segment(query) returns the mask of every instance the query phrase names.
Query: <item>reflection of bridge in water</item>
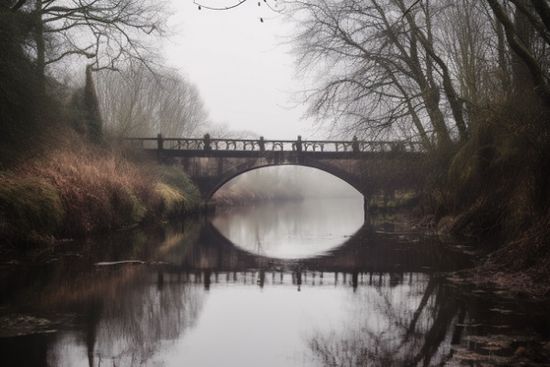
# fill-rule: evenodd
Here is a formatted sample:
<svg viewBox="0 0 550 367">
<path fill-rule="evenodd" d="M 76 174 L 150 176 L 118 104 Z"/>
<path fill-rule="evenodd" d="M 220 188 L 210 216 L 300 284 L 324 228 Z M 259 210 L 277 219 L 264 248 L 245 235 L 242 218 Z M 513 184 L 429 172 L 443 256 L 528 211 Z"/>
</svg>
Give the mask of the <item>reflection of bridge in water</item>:
<svg viewBox="0 0 550 367">
<path fill-rule="evenodd" d="M 423 178 L 425 168 L 422 161 L 425 153 L 421 143 L 406 141 L 361 141 L 355 138 L 350 141 L 303 141 L 299 136 L 297 140 L 231 139 L 213 139 L 207 134 L 201 139 L 179 138 L 165 138 L 160 135 L 156 138 L 125 138 L 125 143 L 137 149 L 142 150 L 165 163 L 182 167 L 198 187 L 204 200 L 209 200 L 214 193 L 228 181 L 248 171 L 268 166 L 297 165 L 319 169 L 340 178 L 365 196 L 381 190 L 414 189 Z"/>
<path fill-rule="evenodd" d="M 415 273 L 362 273 L 356 272 L 348 273 L 313 271 L 309 271 L 302 269 L 289 273 L 284 271 L 268 270 L 263 269 L 247 271 L 219 272 L 207 270 L 191 272 L 185 271 L 167 272 L 163 269 L 157 273 L 157 283 L 164 285 L 170 283 L 203 284 L 206 290 L 212 285 L 236 284 L 249 285 L 256 285 L 260 287 L 292 284 L 298 286 L 350 286 L 354 289 L 360 286 L 373 286 L 379 288 L 398 285 L 403 283 L 412 284 L 425 278 L 425 274 Z"/>
<path fill-rule="evenodd" d="M 272 285 L 292 283 L 298 285 L 306 284 L 318 286 L 325 285 L 350 285 L 355 288 L 360 284 L 379 286 L 396 285 L 405 282 L 413 282 L 416 274 L 443 271 L 459 267 L 467 261 L 465 256 L 457 251 L 454 255 L 449 255 L 449 249 L 442 249 L 441 244 L 427 240 L 412 241 L 410 236 L 376 232 L 372 226 L 366 225 L 335 249 L 317 257 L 295 260 L 281 259 L 263 256 L 242 249 L 225 238 L 212 224 L 208 223 L 202 227 L 197 241 L 192 244 L 178 262 L 158 265 L 159 282 L 178 282 L 201 283 L 207 288 L 212 284 L 235 283 L 264 285 L 268 284 Z"/>
</svg>

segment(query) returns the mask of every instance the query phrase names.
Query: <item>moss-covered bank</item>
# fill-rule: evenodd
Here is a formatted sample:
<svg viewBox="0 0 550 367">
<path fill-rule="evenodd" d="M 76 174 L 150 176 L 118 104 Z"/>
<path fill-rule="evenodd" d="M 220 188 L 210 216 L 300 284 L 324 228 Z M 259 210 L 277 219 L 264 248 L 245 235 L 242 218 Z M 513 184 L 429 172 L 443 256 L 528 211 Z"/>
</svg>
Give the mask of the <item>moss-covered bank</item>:
<svg viewBox="0 0 550 367">
<path fill-rule="evenodd" d="M 200 201 L 198 191 L 184 173 L 178 169 L 158 165 L 154 162 L 133 161 L 122 152 L 106 148 L 99 148 L 85 145 L 77 148 L 62 148 L 0 174 L 0 245 L 18 246 L 31 243 L 40 243 L 58 238 L 74 238 L 112 231 L 146 222 L 159 221 L 175 216 L 188 214 L 198 209 Z"/>
</svg>

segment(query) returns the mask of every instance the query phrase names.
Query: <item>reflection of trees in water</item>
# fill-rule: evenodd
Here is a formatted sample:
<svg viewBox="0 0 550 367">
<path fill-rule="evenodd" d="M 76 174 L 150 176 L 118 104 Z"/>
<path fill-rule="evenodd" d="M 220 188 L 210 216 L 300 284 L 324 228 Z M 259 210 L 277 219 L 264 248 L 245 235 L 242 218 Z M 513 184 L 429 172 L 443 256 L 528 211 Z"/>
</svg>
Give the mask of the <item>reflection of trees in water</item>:
<svg viewBox="0 0 550 367">
<path fill-rule="evenodd" d="M 144 289 L 135 289 L 121 294 L 121 301 L 105 305 L 102 320 L 97 326 L 98 330 L 97 344 L 95 350 L 98 361 L 104 359 L 115 359 L 117 367 L 125 365 L 131 366 L 137 365 L 151 358 L 158 349 L 160 341 L 175 340 L 181 335 L 184 330 L 193 325 L 202 306 L 202 292 L 193 287 L 188 287 L 181 284 L 168 284 L 161 289 L 152 285 L 144 286 Z"/>
<path fill-rule="evenodd" d="M 119 243 L 114 241 L 101 247 L 101 251 L 109 251 L 108 255 L 86 257 L 86 261 L 137 259 L 168 262 L 169 264 L 96 268 L 85 270 L 72 257 L 44 274 L 28 276 L 28 282 L 18 284 L 10 298 L 21 307 L 30 304 L 36 309 L 50 312 L 76 315 L 76 332 L 62 332 L 48 342 L 49 365 L 150 365 L 161 359 L 161 352 L 169 341 L 177 339 L 196 319 L 203 303 L 204 291 L 212 282 L 233 280 L 262 287 L 266 284 L 284 284 L 283 271 L 298 286 L 316 283 L 316 271 L 320 283 L 334 279 L 334 285 L 352 285 L 355 308 L 349 312 L 356 321 L 338 328 L 347 332 L 319 333 L 311 339 L 310 347 L 325 365 L 402 365 L 444 360 L 448 350 L 449 328 L 457 314 L 456 306 L 435 279 L 429 280 L 427 275 L 414 275 L 415 279 L 403 274 L 403 269 L 418 269 L 439 261 L 431 246 L 416 244 L 409 249 L 395 240 L 370 236 L 366 247 L 362 231 L 357 239 L 349 239 L 344 246 L 325 257 L 286 264 L 254 256 L 239 249 L 206 226 L 191 226 L 173 231 L 162 231 L 155 237 L 138 236 Z M 393 273 L 389 273 L 397 262 L 401 266 Z M 416 261 L 414 253 L 428 260 Z M 368 284 L 363 283 L 363 276 L 368 274 Z"/>
<path fill-rule="evenodd" d="M 87 302 L 80 311 L 82 320 L 81 340 L 72 346 L 73 350 L 69 353 L 63 340 L 56 345 L 50 358 L 54 365 L 64 365 L 67 354 L 77 353 L 79 345 L 85 345 L 89 365 L 103 365 L 108 361 L 109 365 L 128 366 L 147 364 L 159 349 L 162 341 L 172 341 L 177 339 L 185 330 L 193 325 L 202 307 L 204 294 L 199 287 L 187 285 L 174 279 L 173 283 L 165 279 L 159 282 L 160 274 L 144 272 L 134 278 L 117 292 L 106 297 L 98 297 Z"/>
<path fill-rule="evenodd" d="M 325 366 L 425 366 L 442 365 L 451 355 L 451 344 L 459 340 L 458 327 L 453 333 L 453 327 L 458 317 L 462 322 L 465 315 L 445 286 L 437 278 L 430 278 L 426 275 L 414 275 L 420 279 L 392 287 L 390 277 L 386 275 L 387 281 L 384 285 L 359 288 L 353 308 L 350 312 L 350 323 L 344 327 L 338 327 L 344 332 L 316 332 L 309 340 L 309 346 L 315 358 Z"/>
<path fill-rule="evenodd" d="M 55 338 L 43 339 L 49 344 L 48 361 L 43 361 L 43 365 L 62 366 L 82 365 L 85 360 L 89 366 L 102 365 L 131 366 L 146 363 L 162 345 L 162 341 L 176 340 L 187 328 L 193 325 L 202 307 L 204 294 L 199 286 L 186 285 L 175 275 L 165 275 L 160 271 L 156 272 L 149 266 L 126 265 L 89 268 L 89 264 L 104 259 L 140 259 L 152 261 L 163 259 L 178 261 L 186 257 L 186 253 L 196 240 L 200 228 L 186 228 L 175 231 L 163 231 L 149 237 L 135 236 L 119 237 L 120 243 L 113 239 L 112 246 L 110 241 L 100 248 L 109 254 L 89 254 L 84 265 L 73 258 L 60 262 L 53 267 L 29 275 L 17 282 L 17 289 L 11 292 L 12 307 L 25 312 L 52 315 L 74 315 L 75 331 L 58 333 Z M 25 361 L 22 357 L 13 355 L 14 359 Z"/>
</svg>

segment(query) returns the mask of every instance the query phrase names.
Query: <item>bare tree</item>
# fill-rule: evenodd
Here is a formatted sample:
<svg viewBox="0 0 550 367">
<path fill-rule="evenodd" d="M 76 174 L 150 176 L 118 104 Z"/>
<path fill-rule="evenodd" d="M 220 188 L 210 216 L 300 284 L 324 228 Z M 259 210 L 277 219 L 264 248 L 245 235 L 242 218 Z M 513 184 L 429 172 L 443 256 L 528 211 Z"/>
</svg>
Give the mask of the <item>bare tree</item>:
<svg viewBox="0 0 550 367">
<path fill-rule="evenodd" d="M 547 25 L 548 18 L 547 18 L 549 6 L 545 2 L 533 0 L 510 0 L 516 7 L 513 20 L 501 3 L 495 0 L 486 0 L 498 20 L 503 26 L 507 41 L 514 54 L 515 59 L 514 64 L 515 87 L 520 89 L 520 93 L 525 92 L 526 86 L 519 86 L 519 83 L 531 82 L 534 87 L 534 92 L 543 100 L 546 105 L 550 104 L 550 88 L 548 72 L 542 66 L 541 61 L 536 55 L 533 43 L 534 39 L 533 34 L 533 30 L 537 31 L 539 35 L 538 39 L 548 46 L 550 39 L 550 30 Z"/>
<path fill-rule="evenodd" d="M 502 44 L 502 30 L 495 21 L 485 3 L 473 0 L 462 0 L 454 1 L 448 0 L 446 6 L 446 10 L 439 19 L 440 24 L 441 42 L 446 52 L 444 56 L 448 58 L 452 76 L 456 81 L 461 97 L 465 104 L 469 117 L 469 121 L 474 119 L 475 110 L 488 101 L 492 92 L 495 88 L 503 92 L 509 86 L 508 77 L 509 58 L 506 54 L 508 49 Z"/>
<path fill-rule="evenodd" d="M 340 131 L 365 134 L 414 135 L 428 147 L 448 145 L 452 140 L 466 141 L 470 133 L 472 121 L 478 119 L 479 109 L 497 94 L 504 96 L 510 88 L 518 96 L 525 98 L 531 92 L 536 94 L 546 103 L 550 103 L 550 80 L 547 50 L 550 43 L 550 7 L 547 2 L 534 0 L 440 1 L 370 0 L 366 1 L 352 0 L 289 0 L 287 9 L 297 21 L 300 33 L 294 38 L 300 71 L 319 71 L 316 87 L 306 93 L 310 114 L 333 121 Z"/>
<path fill-rule="evenodd" d="M 453 84 L 448 66 L 446 62 L 439 54 L 434 44 L 434 40 L 432 30 L 432 23 L 430 5 L 430 1 L 426 0 L 422 5 L 422 10 L 424 18 L 424 32 L 418 25 L 410 9 L 406 7 L 403 0 L 394 0 L 399 7 L 407 21 L 410 27 L 410 32 L 412 36 L 416 36 L 423 47 L 429 59 L 427 65 L 431 68 L 431 61 L 437 64 L 442 80 L 442 85 L 452 112 L 455 122 L 457 128 L 461 139 L 464 140 L 468 137 L 468 129 L 463 114 L 462 102 Z"/>
<path fill-rule="evenodd" d="M 27 2 L 20 1 L 13 5 L 12 9 L 26 11 L 35 16 L 34 41 L 37 73 L 43 78 L 47 67 L 70 57 L 84 57 L 95 71 L 103 69 L 117 70 L 123 67 L 130 61 L 150 62 L 154 59 L 155 51 L 154 42 L 150 42 L 152 36 L 162 35 L 164 31 L 166 15 L 164 3 L 150 0 L 35 0 Z"/>
<path fill-rule="evenodd" d="M 106 129 L 116 136 L 154 136 L 158 133 L 171 137 L 196 136 L 202 133 L 201 128 L 207 123 L 208 115 L 197 88 L 192 84 L 173 72 L 167 71 L 152 73 L 142 65 L 119 72 L 104 70 L 98 73 L 97 78 L 98 95 Z"/>
<path fill-rule="evenodd" d="M 355 131 L 363 130 L 364 134 L 378 134 L 382 132 L 395 135 L 398 131 L 397 126 L 409 126 L 426 146 L 448 144 L 451 139 L 448 125 L 445 118 L 446 112 L 442 103 L 442 88 L 450 101 L 456 102 L 455 124 L 462 136 L 466 134 L 457 94 L 449 78 L 447 70 L 442 73 L 441 64 L 446 65 L 434 48 L 430 24 L 430 14 L 425 9 L 422 15 L 406 7 L 402 0 L 373 0 L 362 2 L 356 0 L 324 1 L 303 0 L 287 2 L 290 10 L 299 21 L 300 31 L 295 40 L 301 70 L 322 69 L 318 86 L 308 94 L 311 114 L 323 117 L 331 117 L 335 123 L 346 122 L 345 126 Z"/>
</svg>

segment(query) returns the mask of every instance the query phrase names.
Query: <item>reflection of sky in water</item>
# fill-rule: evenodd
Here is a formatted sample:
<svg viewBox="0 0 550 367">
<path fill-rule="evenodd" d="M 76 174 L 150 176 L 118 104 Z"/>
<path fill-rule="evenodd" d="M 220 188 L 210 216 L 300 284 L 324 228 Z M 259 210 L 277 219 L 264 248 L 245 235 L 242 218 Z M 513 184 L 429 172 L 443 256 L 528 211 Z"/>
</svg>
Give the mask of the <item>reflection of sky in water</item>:
<svg viewBox="0 0 550 367">
<path fill-rule="evenodd" d="M 426 268 L 455 269 L 446 260 L 457 262 L 457 253 L 429 240 L 409 244 L 392 236 L 371 234 L 366 242 L 353 240 L 328 256 L 298 261 L 265 261 L 235 248 L 211 233 L 212 226 L 199 222 L 166 230 L 149 238 L 137 231 L 133 237 L 126 233 L 103 243 L 94 243 L 91 259 L 66 257 L 44 269 L 31 269 L 27 275 L 18 267 L 4 285 L 14 289 L 10 302 L 0 304 L 6 314 L 20 314 L 65 320 L 48 328 L 48 333 L 23 337 L 0 338 L 1 366 L 118 366 L 269 367 L 442 365 L 446 360 L 452 365 L 461 365 L 461 354 L 452 352 L 456 348 L 472 348 L 468 336 L 521 330 L 532 334 L 533 325 L 513 313 L 497 323 L 491 310 L 511 306 L 465 295 L 446 285 L 441 277 L 423 273 Z M 249 239 L 252 228 L 259 238 L 272 239 L 271 252 L 307 256 L 338 245 L 362 223 L 361 200 L 283 203 L 279 208 L 268 205 L 236 211 L 231 219 L 220 213 L 215 219 L 219 228 Z M 97 263 L 126 259 L 150 260 L 149 265 L 92 266 Z M 280 235 L 285 237 L 284 243 L 273 241 Z M 501 329 L 510 323 L 514 322 L 515 328 Z M 483 328 L 461 326 L 484 324 Z"/>
<path fill-rule="evenodd" d="M 251 268 L 251 256 L 224 243 L 216 245 L 208 231 L 211 226 L 190 225 L 182 229 L 167 230 L 145 243 L 146 237 L 122 235 L 130 242 L 113 241 L 95 245 L 100 247 L 92 263 L 132 258 L 171 261 L 166 264 L 154 262 L 148 265 L 85 267 L 72 257 L 54 264 L 46 274 L 42 268 L 24 278 L 19 270 L 7 285 L 20 284 L 21 288 L 3 308 L 8 314 L 23 313 L 67 320 L 48 328 L 49 333 L 24 337 L 0 338 L 1 366 L 146 366 L 241 367 L 381 366 L 442 365 L 445 360 L 451 365 L 461 365 L 461 354 L 450 351 L 473 346 L 467 337 L 511 330 L 516 336 L 518 328 L 501 329 L 511 322 L 531 334 L 533 326 L 513 314 L 492 326 L 496 320 L 491 310 L 510 306 L 483 303 L 478 296 L 465 298 L 453 288 L 446 286 L 441 277 L 422 273 L 425 264 L 436 266 L 443 259 L 456 259 L 456 253 L 447 252 L 438 243 L 420 242 L 409 245 L 387 237 L 369 236 L 368 243 L 352 241 L 332 255 L 312 260 L 255 262 Z M 323 226 L 322 210 L 297 210 L 286 204 L 286 212 L 295 211 L 297 221 L 303 220 L 299 213 L 315 213 L 320 219 L 310 226 Z M 393 260 L 414 259 L 404 268 L 391 266 Z M 347 222 L 343 214 L 334 218 L 333 223 Z M 288 215 L 279 221 L 287 226 L 293 224 Z M 363 255 L 375 260 L 375 264 L 365 262 Z M 461 326 L 484 324 L 483 328 Z"/>
<path fill-rule="evenodd" d="M 268 281 L 266 288 L 258 288 L 255 284 L 229 283 L 214 284 L 208 292 L 199 284 L 175 285 L 168 289 L 170 301 L 163 308 L 164 301 L 153 296 L 163 297 L 154 286 L 145 286 L 140 293 L 149 295 L 141 305 L 134 303 L 132 309 L 120 310 L 116 302 L 111 305 L 113 311 L 123 311 L 124 315 L 106 312 L 95 330 L 97 340 L 94 347 L 94 365 L 188 366 L 200 367 L 237 366 L 279 367 L 284 366 L 321 366 L 319 347 L 329 351 L 337 358 L 345 357 L 345 348 L 356 347 L 393 357 L 390 365 L 398 365 L 419 351 L 422 344 L 418 337 L 423 335 L 431 325 L 432 315 L 428 312 L 421 313 L 416 330 L 419 334 L 405 341 L 406 327 L 410 322 L 425 292 L 428 276 L 420 274 L 409 274 L 410 280 L 391 287 L 390 275 L 377 276 L 370 286 L 367 279 L 354 292 L 347 281 L 344 286 L 341 276 L 336 286 L 333 274 L 325 274 L 322 283 L 319 277 L 312 279 L 311 274 L 298 292 L 296 286 L 291 283 L 290 274 L 285 274 L 284 282 Z M 57 339 L 49 358 L 53 365 L 66 366 L 87 366 L 89 362 L 83 338 L 71 333 L 66 333 Z M 348 365 L 349 360 L 339 360 L 338 366 Z M 176 334 L 167 333 L 167 329 L 177 328 Z"/>
<path fill-rule="evenodd" d="M 228 239 L 236 245 L 250 252 L 276 258 L 303 258 L 319 255 L 343 243 L 361 227 L 364 221 L 362 197 L 357 198 L 324 200 L 320 199 L 274 204 L 265 204 L 223 212 L 215 217 L 212 221 L 215 227 Z"/>
</svg>

